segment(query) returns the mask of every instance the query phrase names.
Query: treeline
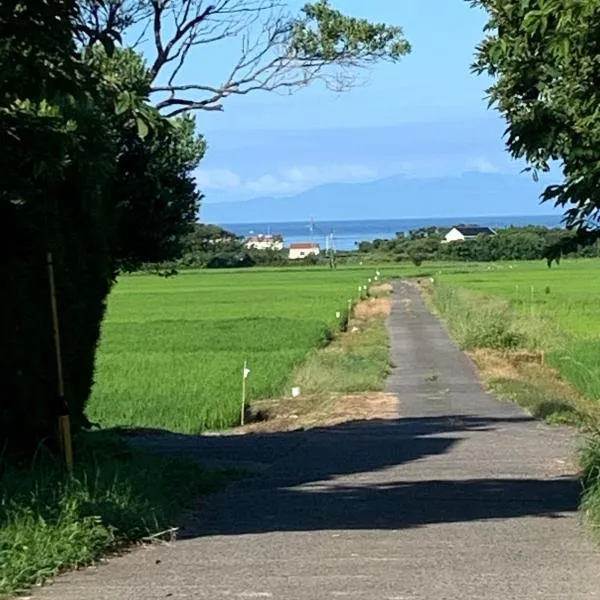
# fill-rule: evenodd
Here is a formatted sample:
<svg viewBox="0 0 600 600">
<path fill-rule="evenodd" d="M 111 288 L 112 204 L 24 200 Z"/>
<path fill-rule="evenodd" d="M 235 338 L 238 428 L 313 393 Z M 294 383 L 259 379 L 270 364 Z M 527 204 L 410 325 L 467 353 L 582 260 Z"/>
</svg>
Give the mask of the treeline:
<svg viewBox="0 0 600 600">
<path fill-rule="evenodd" d="M 461 241 L 445 242 L 445 236 L 450 229 L 433 227 L 419 229 L 404 233 L 397 233 L 394 239 L 377 239 L 371 242 L 362 241 L 358 246 L 358 252 L 364 254 L 377 253 L 393 256 L 396 261 L 410 261 L 417 265 L 427 261 L 437 260 L 486 262 L 508 260 L 545 260 L 550 264 L 560 261 L 561 257 L 600 257 L 600 246 L 597 242 L 583 243 L 577 239 L 575 233 L 564 229 L 530 225 L 523 227 L 510 227 L 497 230 L 495 235 L 482 234 L 473 239 Z"/>
<path fill-rule="evenodd" d="M 195 223 L 187 234 L 181 237 L 179 255 L 174 259 L 157 263 L 148 263 L 142 266 L 144 271 L 157 272 L 163 274 L 173 274 L 180 270 L 204 268 L 211 269 L 240 268 L 258 266 L 299 266 L 325 264 L 329 262 L 329 258 L 323 254 L 318 256 L 310 255 L 302 259 L 290 260 L 288 256 L 288 250 L 262 249 L 245 248 L 245 238 L 212 224 Z"/>
</svg>

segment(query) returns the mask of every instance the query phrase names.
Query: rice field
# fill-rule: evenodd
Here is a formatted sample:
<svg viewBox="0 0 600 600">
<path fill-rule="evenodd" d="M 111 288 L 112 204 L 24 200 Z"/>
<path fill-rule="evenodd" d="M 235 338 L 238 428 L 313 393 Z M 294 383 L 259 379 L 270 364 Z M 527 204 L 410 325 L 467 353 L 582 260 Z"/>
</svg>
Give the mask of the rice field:
<svg viewBox="0 0 600 600">
<path fill-rule="evenodd" d="M 240 417 L 242 374 L 245 361 L 249 367 L 248 392 L 250 401 L 289 394 L 289 380 L 294 369 L 304 361 L 312 349 L 326 343 L 339 324 L 349 300 L 358 298 L 358 287 L 374 276 L 374 268 L 346 267 L 335 270 L 312 268 L 183 272 L 169 279 L 141 273 L 121 277 L 110 296 L 97 361 L 95 384 L 88 408 L 89 418 L 105 427 L 117 426 L 162 428 L 189 433 L 228 427 L 237 423 Z"/>
<path fill-rule="evenodd" d="M 558 370 L 562 376 L 588 397 L 600 401 L 600 261 L 592 259 L 565 260 L 549 269 L 544 262 L 526 262 L 483 264 L 468 266 L 448 266 L 440 268 L 433 277 L 440 285 L 471 290 L 493 297 L 504 299 L 517 311 L 526 317 L 541 330 L 541 342 L 547 352 L 548 362 Z"/>
</svg>

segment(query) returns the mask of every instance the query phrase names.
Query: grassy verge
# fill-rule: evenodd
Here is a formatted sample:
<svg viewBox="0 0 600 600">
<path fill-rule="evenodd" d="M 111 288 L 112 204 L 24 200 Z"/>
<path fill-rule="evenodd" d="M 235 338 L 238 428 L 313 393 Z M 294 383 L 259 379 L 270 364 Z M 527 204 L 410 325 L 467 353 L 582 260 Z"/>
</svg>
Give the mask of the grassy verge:
<svg viewBox="0 0 600 600">
<path fill-rule="evenodd" d="M 532 415 L 551 424 L 571 425 L 585 433 L 579 454 L 579 463 L 583 486 L 581 512 L 595 541 L 600 543 L 600 405 L 596 392 L 599 386 L 598 381 L 581 366 L 585 363 L 573 359 L 565 362 L 564 357 L 570 357 L 572 348 L 583 345 L 560 331 L 544 316 L 525 315 L 514 310 L 509 302 L 472 291 L 436 285 L 426 288 L 426 297 L 441 316 L 458 344 L 474 359 L 484 380 L 499 397 L 514 401 L 525 408 Z M 591 344 L 584 352 L 592 352 L 595 346 Z"/>
<path fill-rule="evenodd" d="M 78 440 L 76 471 L 72 477 L 67 476 L 54 458 L 41 451 L 31 465 L 16 467 L 4 466 L 0 478 L 0 597 L 18 593 L 63 571 L 91 563 L 106 554 L 176 526 L 183 510 L 197 502 L 200 495 L 219 490 L 240 473 L 230 470 L 206 470 L 193 463 L 132 451 L 127 444 L 115 435 L 100 432 L 82 435 Z"/>
<path fill-rule="evenodd" d="M 333 342 L 324 348 L 313 351 L 305 362 L 297 369 L 292 377 L 292 385 L 300 387 L 304 394 L 311 395 L 333 393 L 350 393 L 381 390 L 389 370 L 389 344 L 385 318 L 389 312 L 389 299 L 385 297 L 370 299 L 357 305 L 348 324 L 348 331 L 338 335 Z"/>
<path fill-rule="evenodd" d="M 264 420 L 250 424 L 247 429 L 253 431 L 274 431 L 302 429 L 318 426 L 328 426 L 348 421 L 396 416 L 396 398 L 382 392 L 390 368 L 388 335 L 386 321 L 390 309 L 389 286 L 371 287 L 370 298 L 356 305 L 344 331 L 338 332 L 327 346 L 313 350 L 303 364 L 296 369 L 286 387 L 291 391 L 292 387 L 298 387 L 302 394 L 296 398 L 285 397 L 278 400 L 269 400 L 253 403 L 252 412 Z"/>
<path fill-rule="evenodd" d="M 427 288 L 427 296 L 430 302 L 443 318 L 452 335 L 461 348 L 469 353 L 479 368 L 485 382 L 501 397 L 517 402 L 533 415 L 547 422 L 584 426 L 600 418 L 597 404 L 582 394 L 554 368 L 552 358 L 558 347 L 565 342 L 565 337 L 550 320 L 540 316 L 528 315 L 515 311 L 509 301 L 468 290 L 437 285 Z"/>
</svg>

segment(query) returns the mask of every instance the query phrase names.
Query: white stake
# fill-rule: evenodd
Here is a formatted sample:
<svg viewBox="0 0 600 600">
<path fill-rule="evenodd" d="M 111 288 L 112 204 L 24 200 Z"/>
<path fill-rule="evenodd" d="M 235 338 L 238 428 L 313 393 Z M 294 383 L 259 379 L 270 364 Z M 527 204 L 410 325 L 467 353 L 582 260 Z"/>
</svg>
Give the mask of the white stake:
<svg viewBox="0 0 600 600">
<path fill-rule="evenodd" d="M 245 420 L 245 409 L 247 401 L 247 384 L 248 378 L 250 371 L 247 366 L 247 361 L 245 361 L 243 370 L 242 393 L 241 416 L 240 422 L 243 427 Z"/>
</svg>

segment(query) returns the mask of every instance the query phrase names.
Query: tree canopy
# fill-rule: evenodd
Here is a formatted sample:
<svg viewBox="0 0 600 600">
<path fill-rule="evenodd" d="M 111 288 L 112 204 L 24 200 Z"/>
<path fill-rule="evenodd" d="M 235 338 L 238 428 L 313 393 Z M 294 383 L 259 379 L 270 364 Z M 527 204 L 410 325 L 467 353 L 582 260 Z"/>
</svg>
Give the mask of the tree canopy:
<svg viewBox="0 0 600 600">
<path fill-rule="evenodd" d="M 192 176 L 207 147 L 190 113 L 195 110 L 221 110 L 225 98 L 257 91 L 293 91 L 320 79 L 333 89 L 344 90 L 360 83 L 359 73 L 381 59 L 395 62 L 410 49 L 399 28 L 346 16 L 322 0 L 306 5 L 298 16 L 291 14 L 276 0 L 70 0 L 6 1 L 0 2 L 0 221 L 3 226 L 1 276 L 9 292 L 0 319 L 0 393 L 6 400 L 0 406 L 0 449 L 9 441 L 34 449 L 39 440 L 54 437 L 57 415 L 69 411 L 74 425 L 86 425 L 84 408 L 93 382 L 95 353 L 108 294 L 119 270 L 178 259 L 191 244 L 200 255 L 198 238 L 206 235 L 193 228 L 202 196 Z M 57 380 L 46 261 L 49 252 L 53 257 L 61 334 L 65 396 L 57 402 Z M 185 64 L 197 67 L 213 57 L 221 41 L 240 44 L 239 56 L 221 81 L 210 81 Z M 252 257 L 238 250 L 239 240 L 231 238 L 204 248 L 206 266 L 236 266 L 253 263 Z"/>
<path fill-rule="evenodd" d="M 534 175 L 548 171 L 555 162 L 562 168 L 562 182 L 547 186 L 542 196 L 543 201 L 551 201 L 564 209 L 567 227 L 575 229 L 582 240 L 593 240 L 599 235 L 600 217 L 600 84 L 600 0 L 473 0 L 472 5 L 485 9 L 489 15 L 485 37 L 477 48 L 474 71 L 492 76 L 494 80 L 488 91 L 490 104 L 498 109 L 507 121 L 506 140 L 507 148 L 513 157 L 525 160 Z"/>
<path fill-rule="evenodd" d="M 116 0 L 101 2 L 88 0 L 84 5 L 85 30 L 91 39 L 103 39 L 107 31 L 119 30 L 123 39 L 131 38 L 136 48 L 143 48 L 148 61 L 151 82 L 150 93 L 154 104 L 164 115 L 173 116 L 191 110 L 221 111 L 225 99 L 261 90 L 289 93 L 319 80 L 335 91 L 347 90 L 361 83 L 360 72 L 381 61 L 396 62 L 411 50 L 400 27 L 345 15 L 331 6 L 328 0 L 306 4 L 296 16 L 279 0 Z M 221 43 L 239 45 L 237 57 L 219 81 L 209 81 L 200 68 L 222 48 Z M 185 63 L 197 65 L 193 77 L 186 74 Z"/>
</svg>

